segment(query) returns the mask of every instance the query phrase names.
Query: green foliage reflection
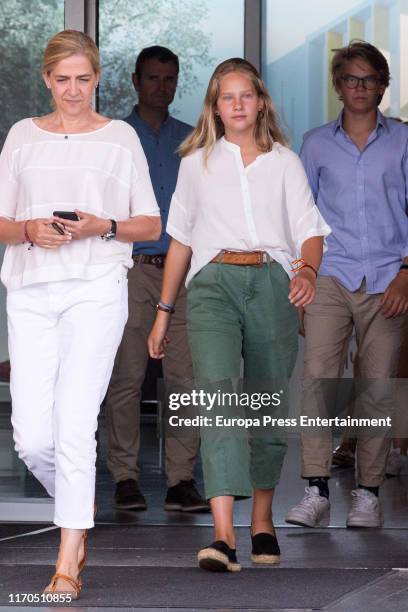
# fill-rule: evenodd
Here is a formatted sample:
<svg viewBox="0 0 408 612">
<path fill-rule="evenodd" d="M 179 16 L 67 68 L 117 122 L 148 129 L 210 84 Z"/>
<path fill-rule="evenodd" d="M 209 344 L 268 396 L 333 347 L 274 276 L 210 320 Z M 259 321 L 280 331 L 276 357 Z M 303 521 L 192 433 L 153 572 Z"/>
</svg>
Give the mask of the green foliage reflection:
<svg viewBox="0 0 408 612">
<path fill-rule="evenodd" d="M 7 132 L 13 123 L 24 117 L 45 114 L 51 110 L 49 93 L 42 81 L 41 74 L 42 53 L 48 39 L 63 28 L 64 20 L 64 0 L 2 0 L 0 4 L 0 95 L 1 103 L 0 126 L 0 147 L 3 142 Z"/>
<path fill-rule="evenodd" d="M 210 56 L 211 34 L 206 32 L 206 20 L 209 12 L 206 0 L 100 0 L 100 24 L 99 39 L 103 71 L 100 89 L 100 112 L 108 116 L 120 118 L 129 113 L 135 101 L 135 94 L 131 82 L 131 75 L 133 71 L 136 56 L 142 48 L 156 44 L 166 46 L 179 55 L 181 69 L 178 91 L 179 97 L 196 89 L 200 84 L 195 74 L 196 67 L 212 65 L 215 59 Z"/>
</svg>

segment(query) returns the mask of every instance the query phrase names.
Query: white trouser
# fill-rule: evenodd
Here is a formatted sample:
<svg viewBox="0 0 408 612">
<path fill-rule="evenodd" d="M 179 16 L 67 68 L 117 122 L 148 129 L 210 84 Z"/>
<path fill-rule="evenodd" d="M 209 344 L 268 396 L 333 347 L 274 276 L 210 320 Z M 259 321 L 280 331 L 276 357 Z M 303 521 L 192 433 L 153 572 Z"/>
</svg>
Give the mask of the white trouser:
<svg viewBox="0 0 408 612">
<path fill-rule="evenodd" d="M 83 529 L 93 527 L 93 510 L 95 490 L 96 433 L 98 413 L 110 379 L 115 356 L 127 318 L 127 280 L 123 266 L 118 267 L 112 272 L 94 280 L 71 279 L 66 281 L 34 284 L 8 292 L 7 301 L 9 344 L 11 371 L 12 420 L 16 450 L 29 469 L 55 500 L 55 524 L 64 528 Z"/>
</svg>

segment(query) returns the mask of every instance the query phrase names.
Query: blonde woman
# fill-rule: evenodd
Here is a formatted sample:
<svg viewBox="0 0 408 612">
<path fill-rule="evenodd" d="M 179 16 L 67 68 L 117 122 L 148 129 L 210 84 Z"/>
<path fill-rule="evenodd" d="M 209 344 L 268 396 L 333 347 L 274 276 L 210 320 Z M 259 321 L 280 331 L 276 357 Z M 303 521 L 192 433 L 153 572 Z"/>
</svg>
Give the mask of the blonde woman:
<svg viewBox="0 0 408 612">
<path fill-rule="evenodd" d="M 79 31 L 65 30 L 52 38 L 44 51 L 43 78 L 52 96 L 54 111 L 47 115 L 20 121 L 11 128 L 0 157 L 0 240 L 8 245 L 0 276 L 8 291 L 7 304 L 11 369 L 12 419 L 16 451 L 31 471 L 55 500 L 55 524 L 61 527 L 61 540 L 55 574 L 45 592 L 78 598 L 81 587 L 79 576 L 86 559 L 85 530 L 94 526 L 94 501 L 97 416 L 109 381 L 115 356 L 127 317 L 127 269 L 132 265 L 131 243 L 136 240 L 156 240 L 160 231 L 159 212 L 152 189 L 146 160 L 135 132 L 126 123 L 101 116 L 92 109 L 92 98 L 100 76 L 99 53 L 92 39 Z"/>
<path fill-rule="evenodd" d="M 155 323 L 149 339 L 151 357 L 163 358 L 168 340 L 166 334 L 177 293 L 191 262 L 186 281 L 188 292 L 187 322 L 196 381 L 207 381 L 215 389 L 218 382 L 239 379 L 242 358 L 244 359 L 244 380 L 256 391 L 256 381 L 290 377 L 296 358 L 298 325 L 296 307 L 310 304 L 315 294 L 315 280 L 322 253 L 323 238 L 330 230 L 315 207 L 305 174 L 297 156 L 288 149 L 269 95 L 256 69 L 244 59 L 230 59 L 219 65 L 211 78 L 197 127 L 181 146 L 182 160 L 167 227 L 172 239 L 166 263 L 162 292 Z M 286 449 L 286 442 L 281 434 L 248 439 L 237 433 L 228 436 L 215 428 L 202 428 L 201 448 L 206 496 L 210 500 L 215 529 L 215 541 L 198 553 L 200 567 L 212 571 L 238 571 L 233 524 L 233 498 L 253 496 L 251 529 L 252 543 L 252 561 L 260 563 L 278 563 L 281 556 L 272 521 L 272 500 Z M 300 259 L 296 276 L 291 271 L 291 261 Z M 227 411 L 225 407 L 217 406 L 218 413 Z"/>
</svg>

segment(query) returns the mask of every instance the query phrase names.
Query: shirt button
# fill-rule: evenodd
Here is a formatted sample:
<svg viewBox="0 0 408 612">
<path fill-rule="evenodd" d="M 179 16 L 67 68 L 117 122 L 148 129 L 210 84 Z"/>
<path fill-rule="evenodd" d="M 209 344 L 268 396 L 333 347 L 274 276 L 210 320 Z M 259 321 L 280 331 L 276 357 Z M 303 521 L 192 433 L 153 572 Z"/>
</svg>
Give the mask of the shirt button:
<svg viewBox="0 0 408 612">
<path fill-rule="evenodd" d="M 159 188 L 162 190 L 165 188 L 162 186 Z"/>
</svg>

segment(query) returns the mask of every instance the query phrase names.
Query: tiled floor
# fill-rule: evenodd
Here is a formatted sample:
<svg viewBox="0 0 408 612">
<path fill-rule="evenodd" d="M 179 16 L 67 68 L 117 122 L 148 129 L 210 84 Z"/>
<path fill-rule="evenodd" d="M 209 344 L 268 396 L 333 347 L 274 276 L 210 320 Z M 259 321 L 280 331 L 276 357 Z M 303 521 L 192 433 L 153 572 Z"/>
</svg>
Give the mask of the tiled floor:
<svg viewBox="0 0 408 612">
<path fill-rule="evenodd" d="M 299 595 L 295 607 L 297 611 L 311 609 L 304 606 L 310 600 L 310 590 L 325 571 L 337 569 L 343 581 L 346 568 L 367 573 L 367 581 L 357 588 L 344 586 L 344 593 L 335 601 L 329 597 L 331 573 L 324 584 L 328 594 L 325 605 L 313 608 L 337 612 L 408 612 L 408 498 L 408 472 L 397 478 L 387 480 L 381 489 L 381 497 L 386 523 L 382 530 L 346 530 L 345 525 L 350 490 L 353 486 L 353 470 L 334 470 L 330 484 L 332 508 L 331 528 L 324 530 L 310 530 L 284 525 L 286 510 L 297 501 L 302 494 L 305 483 L 299 477 L 299 439 L 290 439 L 288 453 L 274 503 L 274 523 L 281 527 L 278 531 L 282 552 L 282 566 L 270 570 L 283 589 L 288 587 L 293 610 L 293 595 L 290 583 Z M 113 482 L 105 467 L 106 445 L 103 418 L 101 424 L 97 476 L 97 497 L 98 507 L 97 526 L 90 536 L 89 579 L 93 578 L 92 569 L 105 568 L 105 575 L 109 577 L 109 568 L 120 567 L 129 572 L 134 568 L 175 568 L 182 572 L 193 571 L 192 580 L 199 580 L 194 606 L 173 607 L 179 599 L 169 590 L 166 606 L 138 606 L 138 584 L 130 584 L 130 601 L 134 602 L 130 608 L 124 600 L 112 607 L 112 597 L 104 603 L 103 592 L 92 591 L 89 582 L 80 609 L 93 609 L 102 606 L 106 609 L 158 610 L 208 610 L 208 589 L 216 588 L 215 578 L 196 571 L 195 551 L 211 539 L 211 516 L 206 514 L 169 513 L 162 508 L 167 486 L 158 465 L 158 442 L 153 424 L 143 425 L 141 487 L 148 501 L 148 510 L 144 512 L 119 512 L 112 509 Z M 2 537 L 13 537 L 13 532 L 18 538 L 0 540 L 0 610 L 8 609 L 5 594 L 18 591 L 21 577 L 26 571 L 35 585 L 38 576 L 47 576 L 54 561 L 58 534 L 53 530 L 38 534 L 22 536 L 23 527 L 10 524 Z M 0 419 L 0 500 L 12 496 L 46 496 L 32 477 L 28 476 L 10 452 L 11 440 L 7 411 L 4 407 Z M 261 608 L 247 607 L 245 586 L 256 576 L 263 581 L 266 574 L 250 567 L 248 527 L 250 517 L 250 500 L 236 503 L 236 524 L 243 528 L 237 530 L 240 558 L 244 569 L 235 584 L 241 596 L 241 608 L 235 603 L 225 610 L 290 610 L 281 602 L 275 609 L 272 585 L 270 599 L 266 604 L 263 596 Z M 165 588 L 155 584 L 154 572 L 147 571 L 148 580 L 153 580 L 151 588 Z M 27 526 L 28 531 L 41 530 L 46 525 Z M 220 597 L 224 592 L 224 583 L 219 581 Z M 199 468 L 196 479 L 201 487 Z"/>
</svg>

